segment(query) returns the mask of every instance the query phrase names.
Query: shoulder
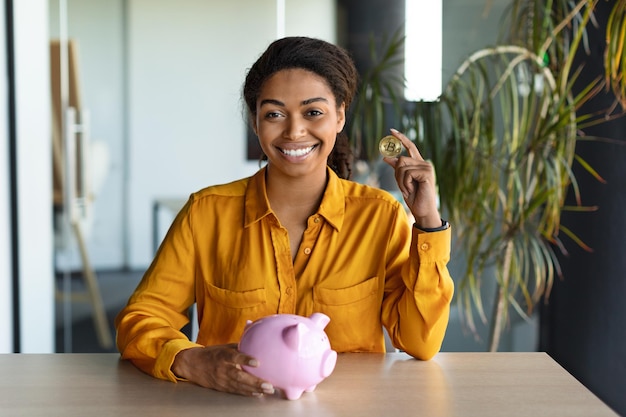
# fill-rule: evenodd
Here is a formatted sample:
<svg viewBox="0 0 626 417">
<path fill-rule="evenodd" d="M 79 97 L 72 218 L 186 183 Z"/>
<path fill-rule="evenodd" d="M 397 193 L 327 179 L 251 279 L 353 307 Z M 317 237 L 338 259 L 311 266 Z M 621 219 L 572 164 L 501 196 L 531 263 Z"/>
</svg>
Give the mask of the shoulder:
<svg viewBox="0 0 626 417">
<path fill-rule="evenodd" d="M 399 208 L 401 205 L 397 198 L 387 191 L 367 185 L 348 180 L 340 179 L 340 183 L 344 191 L 345 198 L 354 202 L 361 201 L 372 204 L 389 205 L 395 208 Z"/>
<path fill-rule="evenodd" d="M 211 200 L 220 200 L 223 198 L 231 198 L 244 197 L 248 183 L 251 178 L 244 178 L 228 183 L 209 186 L 192 193 L 190 197 L 190 202 L 193 204 L 197 204 L 210 201 Z"/>
</svg>

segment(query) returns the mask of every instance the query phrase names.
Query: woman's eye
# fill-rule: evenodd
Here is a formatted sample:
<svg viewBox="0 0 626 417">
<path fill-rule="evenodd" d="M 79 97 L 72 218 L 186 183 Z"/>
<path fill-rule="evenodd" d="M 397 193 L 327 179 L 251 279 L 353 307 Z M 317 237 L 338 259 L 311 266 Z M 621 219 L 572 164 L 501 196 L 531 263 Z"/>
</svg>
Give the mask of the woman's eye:
<svg viewBox="0 0 626 417">
<path fill-rule="evenodd" d="M 309 110 L 307 113 L 308 116 L 319 116 L 323 114 L 320 110 Z"/>
<path fill-rule="evenodd" d="M 275 118 L 280 117 L 280 113 L 276 112 L 268 112 L 265 117 L 271 119 L 271 118 Z"/>
</svg>

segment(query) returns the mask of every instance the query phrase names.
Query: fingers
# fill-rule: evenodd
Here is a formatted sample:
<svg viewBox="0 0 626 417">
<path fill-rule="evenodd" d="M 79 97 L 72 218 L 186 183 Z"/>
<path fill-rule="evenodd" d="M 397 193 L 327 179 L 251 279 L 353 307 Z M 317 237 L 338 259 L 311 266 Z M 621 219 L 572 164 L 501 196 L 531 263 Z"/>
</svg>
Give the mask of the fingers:
<svg viewBox="0 0 626 417">
<path fill-rule="evenodd" d="M 424 160 L 416 145 L 407 137 L 402 133 L 395 129 L 390 129 L 391 134 L 395 137 L 399 139 L 407 150 L 408 156 L 412 159 L 419 161 L 424 161 Z M 387 159 L 395 159 L 393 158 L 384 158 Z"/>
<path fill-rule="evenodd" d="M 413 165 L 407 165 L 397 166 L 395 170 L 395 176 L 400 191 L 417 224 L 423 227 L 439 227 L 441 218 L 438 211 L 437 193 L 435 181 L 434 169 L 430 163 L 426 162 L 413 162 Z M 404 163 L 400 159 L 399 164 Z"/>
<path fill-rule="evenodd" d="M 395 129 L 391 129 L 392 135 L 400 140 L 407 150 L 408 156 L 401 156 L 392 158 L 388 157 L 383 158 L 384 161 L 394 168 L 396 180 L 401 191 L 405 198 L 415 191 L 415 182 L 419 183 L 428 181 L 434 177 L 434 171 L 432 166 L 429 162 L 425 161 L 415 144 L 402 133 Z"/>
<path fill-rule="evenodd" d="M 231 364 L 230 366 L 226 366 L 223 368 L 225 371 L 225 375 L 220 379 L 223 389 L 218 390 L 247 396 L 257 396 L 259 397 L 265 394 L 274 394 L 274 388 L 270 383 L 266 382 L 247 372 L 243 368 L 241 364 Z"/>
<path fill-rule="evenodd" d="M 409 158 L 404 159 L 400 158 L 396 165 L 395 174 L 396 180 L 401 191 L 404 196 L 407 197 L 416 191 L 415 187 L 420 184 L 425 185 L 434 181 L 434 171 L 431 164 L 427 162 L 423 162 L 416 164 L 406 160 Z"/>
<path fill-rule="evenodd" d="M 202 348 L 195 348 L 180 352 L 175 361 L 177 375 L 201 386 L 219 391 L 248 396 L 260 396 L 274 393 L 274 386 L 246 371 L 243 366 L 258 366 L 257 360 L 236 350 L 236 345 L 230 345 L 211 346 Z"/>
<path fill-rule="evenodd" d="M 274 388 L 271 384 L 253 375 L 245 370 L 244 366 L 254 367 L 258 366 L 257 360 L 230 347 L 227 352 L 230 356 L 223 358 L 223 364 L 220 368 L 224 370 L 225 374 L 217 381 L 224 387 L 221 390 L 242 395 L 261 396 L 265 394 L 274 394 Z"/>
<path fill-rule="evenodd" d="M 394 137 L 398 138 L 407 150 L 408 155 L 392 158 L 386 157 L 382 159 L 394 169 L 395 177 L 399 190 L 417 222 L 419 219 L 419 225 L 426 227 L 435 227 L 441 220 L 438 209 L 438 205 L 435 172 L 433 165 L 429 162 L 424 160 L 416 145 L 403 134 L 395 129 L 391 129 L 391 133 Z"/>
</svg>

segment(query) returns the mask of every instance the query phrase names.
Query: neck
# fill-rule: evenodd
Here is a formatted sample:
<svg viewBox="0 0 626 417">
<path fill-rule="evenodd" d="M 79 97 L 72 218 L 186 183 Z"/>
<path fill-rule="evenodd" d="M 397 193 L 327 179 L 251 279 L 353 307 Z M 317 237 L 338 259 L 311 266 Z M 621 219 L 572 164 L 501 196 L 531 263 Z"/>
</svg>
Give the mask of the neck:
<svg viewBox="0 0 626 417">
<path fill-rule="evenodd" d="M 279 174 L 281 172 L 272 171 L 269 165 L 266 174 L 266 186 L 268 199 L 273 210 L 279 210 L 282 208 L 299 208 L 311 214 L 318 208 L 325 190 L 327 181 L 327 174 L 326 170 L 318 175 L 311 175 L 304 177 L 292 177 Z"/>
</svg>

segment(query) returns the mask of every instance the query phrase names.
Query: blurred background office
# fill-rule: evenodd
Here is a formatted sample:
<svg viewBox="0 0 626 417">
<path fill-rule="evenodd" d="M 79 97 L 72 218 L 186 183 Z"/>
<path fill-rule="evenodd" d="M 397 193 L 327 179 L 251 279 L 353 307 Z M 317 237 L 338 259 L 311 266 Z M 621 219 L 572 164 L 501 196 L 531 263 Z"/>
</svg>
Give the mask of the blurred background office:
<svg viewBox="0 0 626 417">
<path fill-rule="evenodd" d="M 247 147 L 248 131 L 239 92 L 247 68 L 272 39 L 286 35 L 315 36 L 350 47 L 360 65 L 367 59 L 369 37 L 387 35 L 405 25 L 405 1 L 323 1 L 313 4 L 292 0 L 239 1 L 235 4 L 217 1 L 63 0 L 9 2 L 14 66 L 16 87 L 23 81 L 25 90 L 15 90 L 16 164 L 15 176 L 34 185 L 16 184 L 7 193 L 15 192 L 18 237 L 6 245 L 17 244 L 14 264 L 13 271 L 24 279 L 15 283 L 22 330 L 16 334 L 21 350 L 80 350 L 80 330 L 68 339 L 68 320 L 91 319 L 93 303 L 74 297 L 69 309 L 62 290 L 87 288 L 82 247 L 98 280 L 98 290 L 108 313 L 123 303 L 147 266 L 178 207 L 191 192 L 210 184 L 225 182 L 251 174 L 259 167 L 258 160 L 250 157 Z M 433 7 L 437 14 L 414 22 L 412 26 L 427 26 L 433 34 L 425 44 L 434 46 L 434 54 L 421 58 L 421 72 L 415 76 L 436 92 L 467 54 L 493 37 L 503 5 L 494 5 L 486 16 L 480 0 L 472 5 L 459 1 Z M 56 162 L 47 156 L 56 149 L 45 138 L 64 141 L 67 133 L 58 126 L 68 120 L 49 104 L 78 108 L 75 123 L 80 128 L 81 113 L 88 117 L 85 127 L 89 146 L 86 157 L 88 196 L 79 197 L 78 222 L 82 246 L 72 230 L 63 228 L 63 210 L 47 213 L 48 202 L 56 197 Z M 72 43 L 61 64 L 49 60 L 48 43 L 61 39 Z M 29 346 L 26 322 L 33 314 L 41 341 Z M 18 203 L 25 191 L 38 201 L 31 205 Z M 33 245 L 28 244 L 24 227 L 33 227 Z M 63 332 L 50 334 L 50 320 L 54 317 L 54 328 Z M 38 86 L 26 78 L 32 72 Z M 452 11 L 442 18 L 443 7 Z M 25 143 L 23 137 L 33 141 L 32 146 Z M 13 219 L 7 206 L 7 221 Z M 7 281 L 7 296 L 13 293 Z M 39 129 L 32 133 L 21 129 Z"/>
<path fill-rule="evenodd" d="M 225 182 L 253 174 L 260 164 L 249 155 L 248 132 L 240 91 L 246 70 L 270 41 L 285 35 L 314 36 L 349 47 L 357 59 L 367 55 L 369 35 L 381 36 L 406 25 L 425 28 L 430 35 L 419 40 L 434 50 L 418 56 L 418 72 L 411 75 L 440 90 L 461 63 L 472 51 L 494 42 L 506 0 L 449 0 L 428 2 L 435 6 L 424 19 L 423 13 L 406 13 L 419 0 L 321 0 L 313 3 L 296 0 L 240 0 L 233 2 L 210 0 L 6 0 L 1 6 L 0 57 L 2 74 L 0 116 L 0 352 L 114 351 L 112 319 L 135 287 L 178 208 L 189 194 L 207 185 Z M 606 169 L 607 185 L 591 184 L 593 202 L 603 208 L 590 222 L 589 243 L 598 249 L 594 254 L 574 252 L 573 261 L 564 260 L 567 282 L 558 283 L 551 305 L 527 320 L 510 323 L 501 350 L 546 350 L 615 408 L 626 375 L 625 308 L 620 296 L 626 293 L 625 221 L 622 208 L 626 197 L 623 169 L 626 155 L 623 149 L 595 147 L 588 156 Z M 66 148 L 68 114 L 55 112 L 53 96 L 63 106 L 79 107 L 72 124 L 86 142 L 73 165 L 83 177 L 74 202 L 56 198 L 55 177 L 54 144 Z M 478 336 L 469 332 L 454 308 L 443 351 L 485 351 L 487 327 L 479 327 Z M 50 59 L 51 41 L 72 42 L 57 64 Z M 609 126 L 613 135 L 626 131 L 623 120 Z M 406 49 L 407 56 L 420 47 Z"/>
</svg>

